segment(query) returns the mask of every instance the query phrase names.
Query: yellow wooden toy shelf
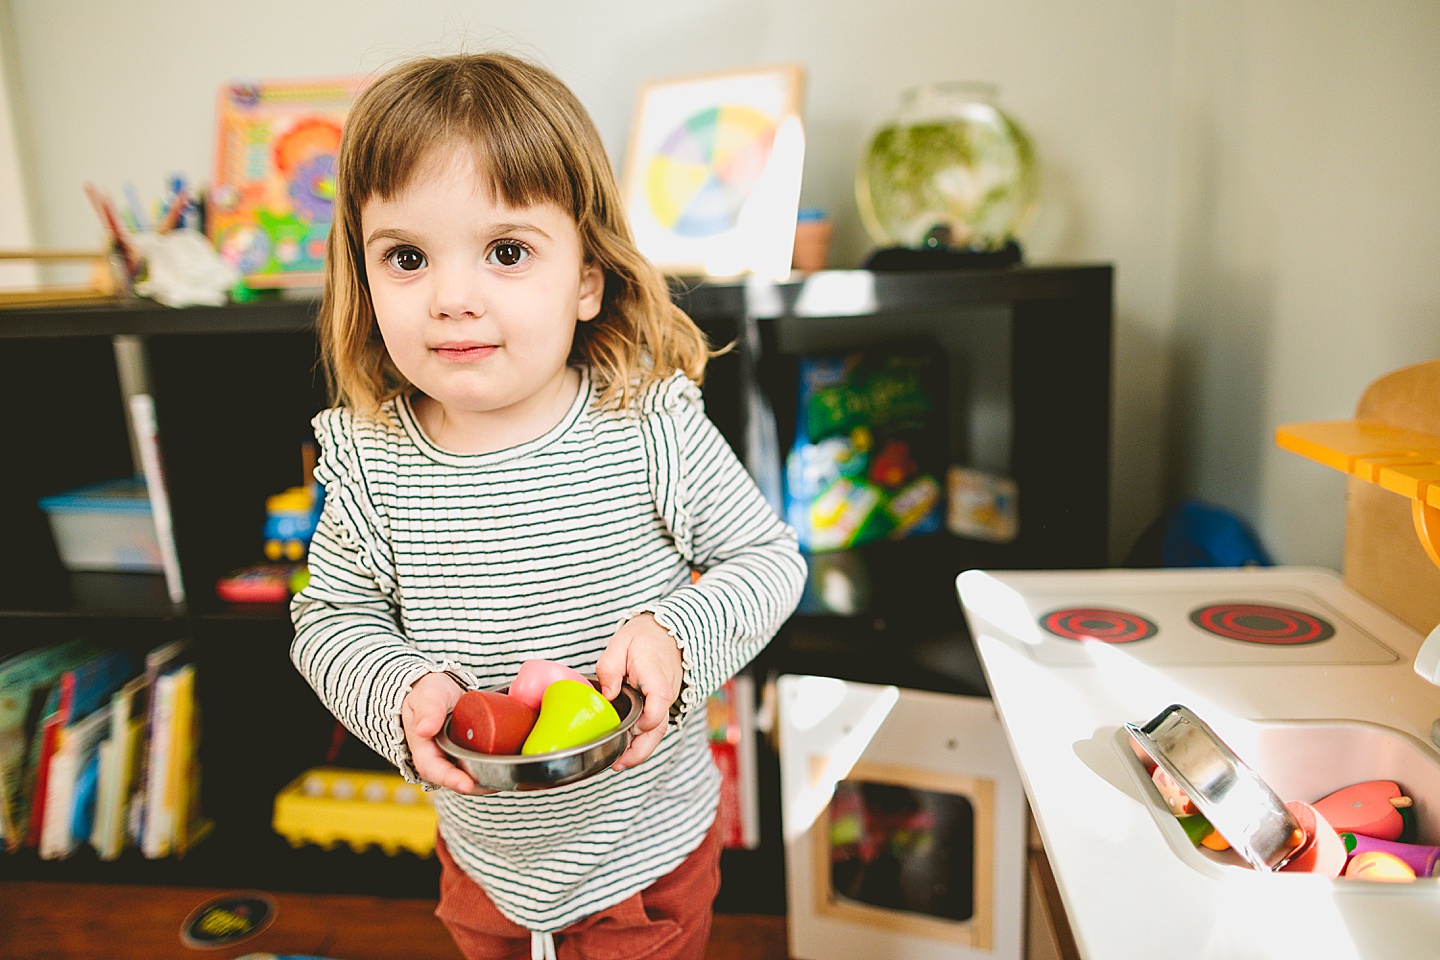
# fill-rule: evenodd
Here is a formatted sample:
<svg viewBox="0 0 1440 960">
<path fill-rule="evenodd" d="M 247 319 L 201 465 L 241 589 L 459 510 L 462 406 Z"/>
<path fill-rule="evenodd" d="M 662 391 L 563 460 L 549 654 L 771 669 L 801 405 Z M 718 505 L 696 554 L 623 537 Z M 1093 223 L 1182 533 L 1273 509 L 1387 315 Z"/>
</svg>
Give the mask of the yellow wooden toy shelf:
<svg viewBox="0 0 1440 960">
<path fill-rule="evenodd" d="M 1342 472 L 1349 476 L 1344 575 L 1348 583 L 1423 633 L 1440 621 L 1440 359 L 1398 369 L 1373 382 L 1362 395 L 1353 420 L 1282 424 L 1277 428 L 1276 443 L 1282 448 Z M 1415 536 L 1406 536 L 1406 527 L 1413 528 Z"/>
<path fill-rule="evenodd" d="M 1410 499 L 1414 525 L 1422 546 L 1433 561 L 1440 565 L 1440 437 L 1396 427 L 1378 421 L 1331 421 L 1284 424 L 1276 430 L 1278 446 Z"/>
<path fill-rule="evenodd" d="M 373 845 L 391 856 L 405 850 L 425 858 L 433 854 L 436 830 L 436 814 L 429 796 L 417 785 L 406 783 L 398 773 L 325 767 L 318 767 L 305 771 L 276 795 L 272 827 L 295 847 L 310 843 L 329 849 L 343 843 L 360 853 Z"/>
</svg>

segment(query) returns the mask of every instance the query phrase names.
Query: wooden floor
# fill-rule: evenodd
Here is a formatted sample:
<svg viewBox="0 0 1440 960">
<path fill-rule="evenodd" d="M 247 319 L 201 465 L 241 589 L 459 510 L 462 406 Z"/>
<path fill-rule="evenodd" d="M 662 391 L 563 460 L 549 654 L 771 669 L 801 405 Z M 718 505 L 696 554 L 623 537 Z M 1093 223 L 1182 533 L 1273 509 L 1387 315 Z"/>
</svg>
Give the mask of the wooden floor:
<svg viewBox="0 0 1440 960">
<path fill-rule="evenodd" d="M 0 882 L 0 958 L 11 960 L 228 960 L 257 952 L 355 960 L 462 960 L 445 930 L 433 914 L 434 902 L 333 895 L 272 894 L 277 906 L 274 922 L 255 937 L 227 948 L 196 950 L 183 944 L 178 933 L 192 910 L 216 896 L 240 891 L 89 884 Z M 705 960 L 786 960 L 784 919 L 780 916 L 717 915 Z"/>
</svg>

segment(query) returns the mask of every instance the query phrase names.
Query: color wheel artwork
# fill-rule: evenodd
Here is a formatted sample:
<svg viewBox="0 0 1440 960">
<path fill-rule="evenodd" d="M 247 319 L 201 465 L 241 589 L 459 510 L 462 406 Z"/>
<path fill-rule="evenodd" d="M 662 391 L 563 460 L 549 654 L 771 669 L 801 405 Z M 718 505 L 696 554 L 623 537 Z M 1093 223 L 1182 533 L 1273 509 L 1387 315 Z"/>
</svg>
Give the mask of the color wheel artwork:
<svg viewBox="0 0 1440 960">
<path fill-rule="evenodd" d="M 647 173 L 647 191 L 651 209 L 657 221 L 681 237 L 704 238 L 735 228 L 740 212 L 766 165 L 774 139 L 776 125 L 766 116 L 751 108 L 731 105 L 706 108 L 690 116 L 663 141 L 659 153 L 651 159 Z"/>
<path fill-rule="evenodd" d="M 786 259 L 793 239 L 794 219 L 803 155 L 798 116 L 800 69 L 794 65 L 775 68 L 655 82 L 642 89 L 627 157 L 624 189 L 631 226 L 641 251 L 669 273 L 695 273 L 738 272 L 754 267 L 746 258 L 765 246 L 765 240 L 784 242 Z M 790 128 L 790 149 L 784 149 L 786 128 Z"/>
<path fill-rule="evenodd" d="M 364 81 L 360 78 L 226 84 L 219 93 L 215 167 L 210 199 L 209 234 L 223 258 L 238 269 L 250 287 L 314 285 L 321 281 L 328 233 L 333 217 L 334 169 L 344 118 Z"/>
</svg>

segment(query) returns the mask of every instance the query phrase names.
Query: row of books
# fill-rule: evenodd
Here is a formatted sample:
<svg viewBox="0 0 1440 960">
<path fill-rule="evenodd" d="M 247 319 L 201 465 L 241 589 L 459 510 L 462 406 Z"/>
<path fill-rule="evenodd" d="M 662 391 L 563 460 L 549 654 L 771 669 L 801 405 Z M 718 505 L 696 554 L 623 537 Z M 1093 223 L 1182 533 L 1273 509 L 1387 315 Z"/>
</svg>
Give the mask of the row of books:
<svg viewBox="0 0 1440 960">
<path fill-rule="evenodd" d="M 755 750 L 756 720 L 754 706 L 754 682 L 747 674 L 739 674 L 729 680 L 706 701 L 707 737 L 712 758 L 721 774 L 721 793 L 718 813 L 723 845 L 725 849 L 755 849 L 760 843 L 757 760 Z"/>
<path fill-rule="evenodd" d="M 0 839 L 9 853 L 33 848 L 43 860 L 66 858 L 88 845 L 102 860 L 112 860 L 133 846 L 149 859 L 184 853 L 205 831 L 199 812 L 199 766 L 197 755 L 200 725 L 195 666 L 190 657 L 188 640 L 179 639 L 155 647 L 144 656 L 79 639 L 32 648 L 0 660 Z"/>
</svg>

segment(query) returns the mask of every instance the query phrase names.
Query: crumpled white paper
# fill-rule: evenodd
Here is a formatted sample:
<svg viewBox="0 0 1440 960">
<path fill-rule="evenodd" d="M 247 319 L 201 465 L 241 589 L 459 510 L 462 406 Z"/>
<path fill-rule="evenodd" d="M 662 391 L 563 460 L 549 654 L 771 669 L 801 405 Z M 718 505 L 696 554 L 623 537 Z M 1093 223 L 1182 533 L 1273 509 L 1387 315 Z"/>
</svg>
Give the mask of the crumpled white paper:
<svg viewBox="0 0 1440 960">
<path fill-rule="evenodd" d="M 171 307 L 198 305 L 221 305 L 227 302 L 229 290 L 240 280 L 239 271 L 223 260 L 205 236 L 194 230 L 178 229 L 162 234 L 149 233 L 137 235 L 133 239 L 146 263 L 146 277 L 135 284 L 135 293 Z"/>
</svg>

